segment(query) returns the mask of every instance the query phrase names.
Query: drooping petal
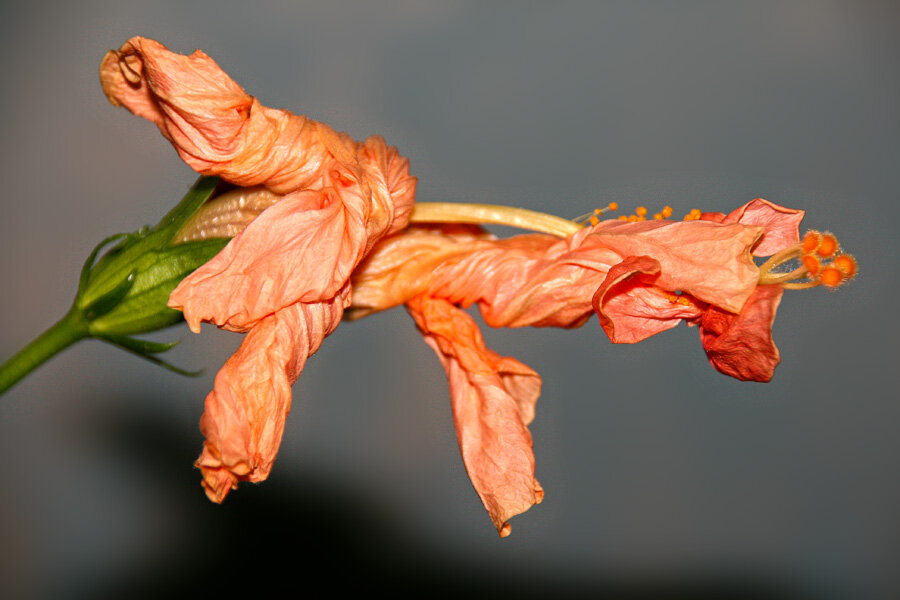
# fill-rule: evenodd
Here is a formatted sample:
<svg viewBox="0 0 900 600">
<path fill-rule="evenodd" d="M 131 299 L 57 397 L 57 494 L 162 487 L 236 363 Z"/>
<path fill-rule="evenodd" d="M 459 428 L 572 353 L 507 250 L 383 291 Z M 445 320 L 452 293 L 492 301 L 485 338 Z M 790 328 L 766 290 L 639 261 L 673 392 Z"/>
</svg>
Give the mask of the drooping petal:
<svg viewBox="0 0 900 600">
<path fill-rule="evenodd" d="M 719 213 L 704 213 L 700 218 L 726 224 L 731 223 L 760 226 L 764 228 L 763 234 L 751 251 L 757 256 L 770 256 L 785 248 L 799 243 L 799 226 L 806 211 L 783 207 L 763 199 L 757 198 L 726 215 Z"/>
<path fill-rule="evenodd" d="M 772 339 L 772 326 L 784 289 L 779 285 L 759 285 L 738 315 L 711 306 L 704 314 L 700 322 L 701 341 L 711 364 L 722 373 L 741 380 L 765 382 L 771 380 L 775 368 L 780 361 L 780 354 Z"/>
<path fill-rule="evenodd" d="M 291 387 L 301 373 L 306 361 L 319 347 L 323 339 L 334 330 L 340 321 L 350 289 L 346 289 L 329 301 L 308 304 L 298 303 L 282 309 L 260 321 L 246 336 L 237 352 L 228 360 L 216 376 L 214 390 L 207 396 L 200 428 L 206 438 L 201 455 L 195 465 L 201 469 L 204 487 L 209 498 L 221 503 L 230 490 L 236 488 L 239 481 L 259 481 L 267 479 L 280 444 L 286 418 L 291 406 Z"/>
<path fill-rule="evenodd" d="M 613 343 L 635 343 L 675 326 L 683 320 L 697 318 L 703 310 L 694 302 L 684 297 L 665 292 L 654 286 L 661 269 L 659 262 L 649 257 L 629 257 L 611 269 L 603 283 L 593 296 L 592 303 L 601 325 Z"/>
<path fill-rule="evenodd" d="M 531 436 L 526 426 L 534 416 L 534 406 L 540 391 L 541 380 L 536 372 L 515 359 L 498 355 L 486 347 L 474 321 L 464 312 L 445 300 L 418 295 L 406 304 L 429 345 L 435 350 L 448 376 L 453 415 L 463 461 L 472 482 L 500 535 L 504 537 L 510 533 L 509 518 L 527 510 L 543 499 L 543 490 L 534 477 L 534 461 Z"/>
</svg>

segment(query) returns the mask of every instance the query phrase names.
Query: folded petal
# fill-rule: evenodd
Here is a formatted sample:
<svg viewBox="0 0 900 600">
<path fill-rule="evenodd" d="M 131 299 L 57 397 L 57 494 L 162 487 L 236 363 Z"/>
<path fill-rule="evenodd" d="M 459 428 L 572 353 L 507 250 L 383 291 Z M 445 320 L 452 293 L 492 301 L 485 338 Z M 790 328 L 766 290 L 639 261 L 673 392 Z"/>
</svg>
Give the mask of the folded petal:
<svg viewBox="0 0 900 600">
<path fill-rule="evenodd" d="M 741 380 L 766 382 L 771 379 L 780 360 L 779 352 L 772 339 L 772 326 L 784 289 L 779 285 L 759 285 L 738 315 L 711 306 L 704 314 L 700 322 L 700 334 L 702 343 L 711 364 L 722 373 Z"/>
<path fill-rule="evenodd" d="M 330 301 L 307 304 L 298 303 L 280 310 L 262 320 L 247 334 L 238 350 L 225 364 L 216 376 L 214 389 L 207 397 L 200 427 L 206 439 L 196 466 L 202 470 L 203 485 L 210 499 L 219 503 L 241 481 L 259 481 L 267 479 L 280 444 L 286 418 L 291 406 L 291 387 L 301 373 L 307 358 L 318 349 L 322 341 L 339 324 L 349 291 L 345 290 Z"/>
<path fill-rule="evenodd" d="M 702 314 L 702 308 L 685 296 L 680 296 L 660 290 L 654 284 L 659 277 L 661 268 L 659 262 L 649 257 L 630 257 L 613 267 L 593 297 L 592 302 L 601 325 L 613 343 L 635 343 L 675 326 L 684 319 L 696 318 Z"/>
<path fill-rule="evenodd" d="M 463 461 L 474 486 L 502 538 L 510 533 L 509 518 L 527 510 L 543 499 L 543 490 L 535 478 L 531 436 L 526 426 L 534 417 L 534 406 L 540 391 L 541 380 L 536 372 L 513 358 L 499 356 L 486 347 L 475 322 L 464 312 L 445 300 L 418 295 L 407 305 L 426 341 L 436 352 L 448 376 L 453 414 Z"/>
<path fill-rule="evenodd" d="M 192 331 L 199 332 L 200 321 L 208 321 L 235 331 L 245 331 L 275 311 L 298 302 L 314 302 L 330 298 L 346 284 L 352 270 L 361 258 L 367 244 L 365 215 L 359 202 L 344 202 L 334 187 L 319 191 L 305 190 L 288 195 L 259 215 L 215 257 L 182 281 L 170 295 L 169 306 L 182 311 Z"/>
<path fill-rule="evenodd" d="M 752 251 L 755 256 L 770 256 L 785 248 L 799 243 L 799 226 L 805 214 L 803 210 L 785 208 L 758 197 L 727 215 L 720 213 L 704 213 L 700 218 L 726 224 L 731 223 L 738 223 L 763 227 L 764 231 Z"/>
</svg>

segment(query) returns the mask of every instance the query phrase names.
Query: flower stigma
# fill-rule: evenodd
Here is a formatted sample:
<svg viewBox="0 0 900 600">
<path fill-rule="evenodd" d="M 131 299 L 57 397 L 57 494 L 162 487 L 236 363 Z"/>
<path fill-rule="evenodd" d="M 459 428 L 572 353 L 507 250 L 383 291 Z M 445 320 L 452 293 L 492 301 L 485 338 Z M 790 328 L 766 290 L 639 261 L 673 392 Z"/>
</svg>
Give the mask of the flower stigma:
<svg viewBox="0 0 900 600">
<path fill-rule="evenodd" d="M 786 289 L 804 289 L 821 286 L 837 288 L 855 277 L 858 271 L 858 264 L 854 256 L 843 252 L 839 241 L 832 233 L 810 230 L 804 236 L 800 243 L 786 248 L 772 256 L 760 266 L 759 284 L 780 284 Z M 789 265 L 795 267 L 786 271 L 783 265 Z"/>
</svg>

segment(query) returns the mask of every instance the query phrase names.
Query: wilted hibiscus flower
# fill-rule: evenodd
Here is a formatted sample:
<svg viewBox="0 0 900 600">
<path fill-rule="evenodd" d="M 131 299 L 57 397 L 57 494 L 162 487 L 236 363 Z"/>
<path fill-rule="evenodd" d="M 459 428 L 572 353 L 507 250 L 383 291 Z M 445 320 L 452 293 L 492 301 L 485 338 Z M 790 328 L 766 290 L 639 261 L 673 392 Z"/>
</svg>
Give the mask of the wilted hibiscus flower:
<svg viewBox="0 0 900 600">
<path fill-rule="evenodd" d="M 813 232 L 800 241 L 797 230 L 804 213 L 757 199 L 729 214 L 692 212 L 684 221 L 671 221 L 669 208 L 647 221 L 642 208 L 624 222 L 589 216 L 589 225 L 517 208 L 454 204 L 413 204 L 415 181 L 408 173 L 408 163 L 376 136 L 359 143 L 305 117 L 261 106 L 200 51 L 184 57 L 151 40 L 135 38 L 105 57 L 100 70 L 103 87 L 110 101 L 154 122 L 190 166 L 202 174 L 217 175 L 234 187 L 208 202 L 180 231 L 178 240 L 234 237 L 217 256 L 188 276 L 170 295 L 169 306 L 180 309 L 194 332 L 204 320 L 248 336 L 218 374 L 200 425 L 206 439 L 198 464 L 208 496 L 219 503 L 238 482 L 265 480 L 275 458 L 291 400 L 291 389 L 306 361 L 345 316 L 355 318 L 404 304 L 447 373 L 458 440 L 467 472 L 501 536 L 510 534 L 509 519 L 541 501 L 544 492 L 535 478 L 530 424 L 542 382 L 531 367 L 487 349 L 475 322 L 463 309 L 476 304 L 491 327 L 579 327 L 596 314 L 607 336 L 615 343 L 634 343 L 685 321 L 697 327 L 711 364 L 722 372 L 742 380 L 769 381 L 779 358 L 770 330 L 784 288 L 838 285 L 856 273 L 854 258 L 840 253 L 834 236 Z M 474 223 L 502 223 L 541 232 L 498 240 Z M 772 256 L 758 265 L 753 256 Z"/>
</svg>

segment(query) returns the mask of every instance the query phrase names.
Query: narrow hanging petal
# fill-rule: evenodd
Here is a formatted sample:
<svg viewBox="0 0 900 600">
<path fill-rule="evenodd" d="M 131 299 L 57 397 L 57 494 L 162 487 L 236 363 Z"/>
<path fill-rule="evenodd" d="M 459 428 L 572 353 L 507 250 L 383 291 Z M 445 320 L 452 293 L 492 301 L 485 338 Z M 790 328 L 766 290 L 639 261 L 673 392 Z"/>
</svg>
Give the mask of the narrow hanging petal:
<svg viewBox="0 0 900 600">
<path fill-rule="evenodd" d="M 711 306 L 704 314 L 700 322 L 701 342 L 711 363 L 718 371 L 741 380 L 765 382 L 771 380 L 775 368 L 780 361 L 780 354 L 772 339 L 772 326 L 784 289 L 779 285 L 759 285 L 738 315 Z"/>
<path fill-rule="evenodd" d="M 206 439 L 196 466 L 201 469 L 204 487 L 209 498 L 221 503 L 230 490 L 236 488 L 239 481 L 262 481 L 268 476 L 280 445 L 286 418 L 291 406 L 291 387 L 301 373 L 307 358 L 318 349 L 322 341 L 339 323 L 350 289 L 346 289 L 332 300 L 310 304 L 298 303 L 280 310 L 259 322 L 247 335 L 237 352 L 228 360 L 216 376 L 214 390 L 207 396 L 200 428 Z"/>
<path fill-rule="evenodd" d="M 513 516 L 524 512 L 543 499 L 543 490 L 535 478 L 531 436 L 526 426 L 534 416 L 534 406 L 540 391 L 541 377 L 527 366 L 512 358 L 500 356 L 487 348 L 474 321 L 464 312 L 445 300 L 418 295 L 406 305 L 429 346 L 435 350 L 448 376 L 453 415 L 463 461 L 473 484 L 501 537 L 508 535 L 511 529 L 508 520 Z"/>
</svg>

